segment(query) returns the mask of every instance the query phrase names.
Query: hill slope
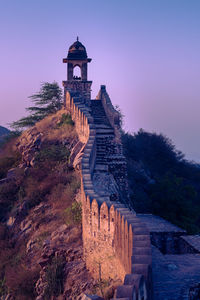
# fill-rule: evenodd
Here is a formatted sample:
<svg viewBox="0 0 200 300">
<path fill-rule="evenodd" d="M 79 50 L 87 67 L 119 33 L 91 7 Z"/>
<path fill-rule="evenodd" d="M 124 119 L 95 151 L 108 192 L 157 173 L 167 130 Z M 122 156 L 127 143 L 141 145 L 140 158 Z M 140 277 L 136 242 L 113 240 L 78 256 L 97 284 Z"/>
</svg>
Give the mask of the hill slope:
<svg viewBox="0 0 200 300">
<path fill-rule="evenodd" d="M 2 126 L 0 126 L 0 137 L 9 133 L 10 131 L 6 128 Z"/>
<path fill-rule="evenodd" d="M 79 171 L 74 168 L 80 162 L 79 157 L 84 146 L 78 139 L 70 116 L 64 111 L 60 111 L 56 114 L 47 117 L 25 132 L 18 138 L 12 139 L 5 145 L 0 155 L 0 172 L 1 176 L 0 185 L 0 296 L 10 295 L 10 299 L 21 300 L 38 299 L 68 299 L 77 300 L 82 292 L 102 294 L 102 285 L 93 279 L 88 271 L 82 258 L 83 252 L 81 234 L 81 206 L 78 200 L 80 183 Z"/>
</svg>

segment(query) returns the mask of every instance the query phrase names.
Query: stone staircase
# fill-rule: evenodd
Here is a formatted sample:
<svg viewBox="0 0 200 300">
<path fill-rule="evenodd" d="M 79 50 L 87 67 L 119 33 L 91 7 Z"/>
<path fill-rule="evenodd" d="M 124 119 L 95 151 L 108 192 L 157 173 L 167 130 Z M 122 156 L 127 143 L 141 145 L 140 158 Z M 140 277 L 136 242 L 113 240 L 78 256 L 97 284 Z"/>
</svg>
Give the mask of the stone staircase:
<svg viewBox="0 0 200 300">
<path fill-rule="evenodd" d="M 92 117 L 93 115 L 94 122 L 96 129 L 96 159 L 95 172 L 107 172 L 108 170 L 107 158 L 108 148 L 108 141 L 112 140 L 114 137 L 114 131 L 105 113 L 102 103 L 102 101 L 98 100 L 92 100 L 91 103 Z"/>
<path fill-rule="evenodd" d="M 107 127 L 111 129 L 112 128 L 110 123 L 106 115 L 103 107 L 102 102 L 101 100 L 91 100 L 91 103 L 92 115 L 94 119 L 94 123 L 96 126 L 101 125 L 98 127 L 102 128 L 106 128 Z"/>
<path fill-rule="evenodd" d="M 78 98 L 76 94 L 73 98 L 68 92 L 66 95 L 66 105 L 75 123 L 80 139 L 84 144 L 87 140 L 84 150 L 84 154 L 82 158 L 81 168 L 82 184 L 81 188 L 83 240 L 85 255 L 87 266 L 95 276 L 99 276 L 97 265 L 97 261 L 101 261 L 101 272 L 102 278 L 107 278 L 109 269 L 110 278 L 124 274 L 126 274 L 123 285 L 117 287 L 115 299 L 133 300 L 152 300 L 151 263 L 151 255 L 150 238 L 148 230 L 131 209 L 126 204 L 124 200 L 124 195 L 120 194 L 126 182 L 126 165 L 123 161 L 124 159 L 123 154 L 120 150 L 120 140 L 117 134 L 119 129 L 115 123 L 110 116 L 111 104 L 107 103 L 109 109 L 105 109 L 105 104 L 102 98 L 98 100 L 90 100 L 89 106 L 85 105 L 84 99 Z M 114 198 L 118 192 L 120 197 Z M 112 257 L 113 263 L 109 263 Z"/>
</svg>

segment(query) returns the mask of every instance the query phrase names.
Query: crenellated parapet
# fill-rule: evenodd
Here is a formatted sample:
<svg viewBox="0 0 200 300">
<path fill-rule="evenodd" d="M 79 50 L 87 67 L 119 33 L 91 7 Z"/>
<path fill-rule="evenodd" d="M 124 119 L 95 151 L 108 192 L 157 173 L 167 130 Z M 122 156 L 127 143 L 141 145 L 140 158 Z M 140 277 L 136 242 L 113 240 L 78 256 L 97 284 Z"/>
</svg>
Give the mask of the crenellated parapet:
<svg viewBox="0 0 200 300">
<path fill-rule="evenodd" d="M 123 280 L 124 284 L 118 287 L 116 292 L 115 299 L 152 299 L 151 252 L 150 236 L 146 227 L 137 216 L 136 213 L 118 200 L 112 201 L 111 197 L 97 192 L 94 188 L 93 176 L 95 171 L 97 150 L 97 126 L 95 126 L 94 119 L 91 113 L 91 107 L 90 102 L 81 97 L 79 93 L 74 93 L 66 92 L 66 108 L 70 114 L 75 124 L 80 141 L 85 144 L 81 167 L 81 190 L 83 239 L 84 255 L 88 269 L 92 272 L 94 277 L 103 279 L 114 278 L 119 278 Z M 120 129 L 119 114 L 113 107 L 109 97 L 104 88 L 101 89 L 96 100 L 89 101 L 101 101 L 108 119 L 114 130 L 115 143 L 121 147 L 120 138 Z M 113 152 L 113 159 L 122 157 L 122 153 Z M 111 167 L 113 162 L 110 162 Z"/>
</svg>

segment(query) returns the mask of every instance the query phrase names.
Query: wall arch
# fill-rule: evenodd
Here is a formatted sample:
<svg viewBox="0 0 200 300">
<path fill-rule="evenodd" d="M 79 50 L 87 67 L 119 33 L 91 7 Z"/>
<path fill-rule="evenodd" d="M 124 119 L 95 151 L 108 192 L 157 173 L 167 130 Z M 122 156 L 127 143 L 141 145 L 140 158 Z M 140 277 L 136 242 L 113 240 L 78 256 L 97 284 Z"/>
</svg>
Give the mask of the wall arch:
<svg viewBox="0 0 200 300">
<path fill-rule="evenodd" d="M 81 79 L 81 66 L 77 64 L 73 67 L 73 78 L 75 79 L 79 79 L 77 78 Z"/>
</svg>

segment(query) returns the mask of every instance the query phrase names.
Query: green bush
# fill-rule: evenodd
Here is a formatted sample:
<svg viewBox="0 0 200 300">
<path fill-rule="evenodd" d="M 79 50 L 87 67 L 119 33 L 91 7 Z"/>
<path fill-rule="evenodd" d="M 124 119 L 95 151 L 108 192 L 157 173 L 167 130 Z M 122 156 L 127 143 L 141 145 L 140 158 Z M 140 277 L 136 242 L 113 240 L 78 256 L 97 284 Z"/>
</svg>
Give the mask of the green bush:
<svg viewBox="0 0 200 300">
<path fill-rule="evenodd" d="M 76 224 L 80 224 L 82 219 L 82 210 L 81 203 L 79 202 L 74 201 L 71 206 L 65 209 L 65 215 L 66 223 L 67 225 Z"/>
<path fill-rule="evenodd" d="M 44 148 L 39 151 L 35 158 L 36 165 L 43 162 L 48 161 L 52 161 L 56 162 L 67 161 L 69 157 L 70 153 L 68 149 L 64 146 L 60 144 L 58 145 L 54 145 L 45 145 Z"/>
<path fill-rule="evenodd" d="M 52 296 L 57 296 L 63 292 L 64 271 L 64 259 L 60 257 L 54 257 L 52 261 L 52 263 L 47 266 L 46 275 L 47 285 L 45 291 L 45 300 L 49 300 Z"/>
<path fill-rule="evenodd" d="M 60 127 L 66 124 L 67 125 L 75 126 L 74 125 L 74 121 L 72 119 L 70 114 L 62 114 L 62 116 L 60 122 L 58 124 L 59 128 Z"/>
</svg>

